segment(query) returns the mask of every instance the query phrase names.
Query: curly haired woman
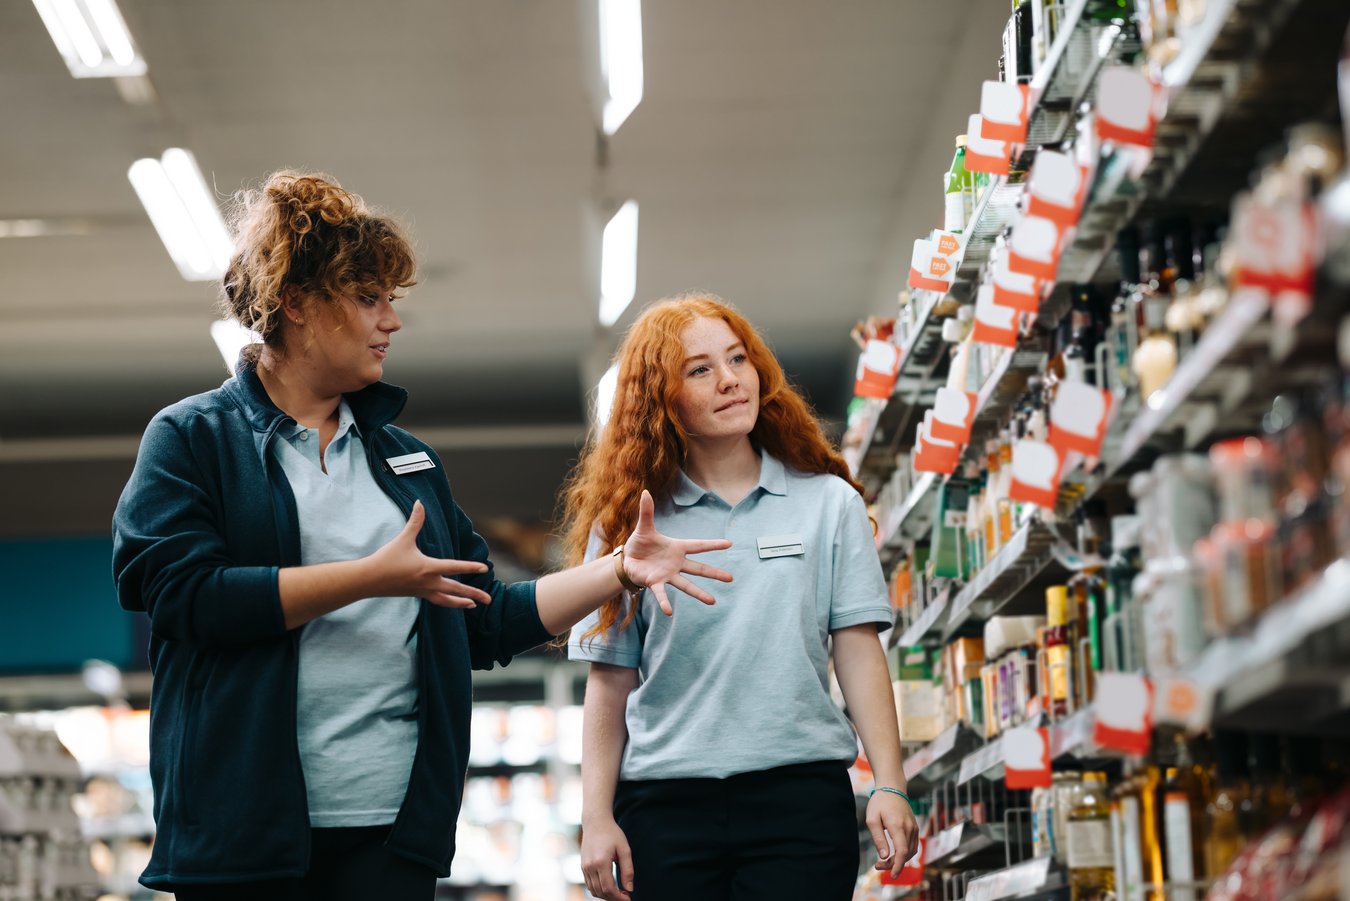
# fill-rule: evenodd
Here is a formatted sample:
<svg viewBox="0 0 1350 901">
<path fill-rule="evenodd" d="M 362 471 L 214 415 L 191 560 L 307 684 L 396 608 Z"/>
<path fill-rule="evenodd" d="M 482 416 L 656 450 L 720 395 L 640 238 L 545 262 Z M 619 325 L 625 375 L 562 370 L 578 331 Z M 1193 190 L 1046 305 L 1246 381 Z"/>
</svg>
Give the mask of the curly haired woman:
<svg viewBox="0 0 1350 901">
<path fill-rule="evenodd" d="M 582 864 L 589 891 L 608 901 L 804 899 L 831 901 L 851 899 L 859 862 L 854 800 L 847 772 L 860 738 L 880 787 L 868 802 L 867 821 L 884 869 L 897 873 L 917 847 L 915 819 L 906 796 L 895 707 L 878 630 L 891 624 L 891 610 L 861 491 L 764 341 L 739 313 L 712 296 L 692 295 L 657 303 L 642 313 L 618 350 L 618 383 L 610 419 L 583 455 L 565 495 L 566 539 L 572 561 L 600 555 L 621 541 L 646 489 L 656 498 L 655 525 L 667 534 L 723 536 L 733 545 L 708 560 L 736 571 L 737 583 L 721 592 L 719 604 L 662 616 L 667 603 L 649 591 L 614 596 L 572 632 L 570 657 L 590 662 L 584 713 Z M 829 649 L 853 725 L 829 698 L 827 664 Z"/>
<path fill-rule="evenodd" d="M 731 576 L 685 555 L 727 547 L 727 541 L 672 540 L 654 530 L 650 498 L 632 509 L 637 524 L 617 557 L 507 586 L 494 577 L 487 546 L 452 497 L 442 464 L 430 447 L 392 424 L 406 402 L 406 392 L 380 380 L 401 322 L 396 291 L 414 284 L 413 250 L 399 226 L 326 177 L 280 171 L 240 200 L 235 253 L 222 290 L 229 314 L 262 335 L 222 387 L 167 407 L 151 421 L 114 517 L 114 573 L 122 606 L 149 614 L 152 626 L 151 759 L 157 837 L 142 883 L 187 899 L 432 899 L 437 876 L 449 871 L 469 749 L 470 669 L 488 669 L 562 632 L 627 585 L 671 583 L 706 604 L 712 596 L 684 580 L 686 574 L 726 581 Z"/>
</svg>

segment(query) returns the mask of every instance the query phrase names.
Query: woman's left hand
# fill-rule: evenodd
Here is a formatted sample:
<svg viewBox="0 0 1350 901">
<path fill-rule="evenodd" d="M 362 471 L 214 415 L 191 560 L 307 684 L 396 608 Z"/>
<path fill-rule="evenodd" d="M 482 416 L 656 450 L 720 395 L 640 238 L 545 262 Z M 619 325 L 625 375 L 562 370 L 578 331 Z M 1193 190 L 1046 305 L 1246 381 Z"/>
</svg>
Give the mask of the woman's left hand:
<svg viewBox="0 0 1350 901">
<path fill-rule="evenodd" d="M 690 581 L 685 575 L 693 575 L 730 583 L 734 578 L 724 570 L 688 559 L 688 555 L 729 548 L 732 542 L 724 539 L 672 539 L 657 531 L 654 524 L 654 501 L 645 489 L 640 497 L 637 527 L 623 544 L 624 571 L 635 583 L 649 587 L 664 613 L 669 616 L 674 614 L 665 589 L 666 583 L 708 605 L 716 603 L 714 597 Z"/>
<path fill-rule="evenodd" d="M 869 800 L 866 816 L 866 823 L 872 836 L 880 858 L 874 868 L 881 871 L 889 870 L 893 878 L 897 877 L 905 864 L 918 850 L 918 827 L 913 811 L 905 799 L 889 792 L 877 791 Z"/>
</svg>

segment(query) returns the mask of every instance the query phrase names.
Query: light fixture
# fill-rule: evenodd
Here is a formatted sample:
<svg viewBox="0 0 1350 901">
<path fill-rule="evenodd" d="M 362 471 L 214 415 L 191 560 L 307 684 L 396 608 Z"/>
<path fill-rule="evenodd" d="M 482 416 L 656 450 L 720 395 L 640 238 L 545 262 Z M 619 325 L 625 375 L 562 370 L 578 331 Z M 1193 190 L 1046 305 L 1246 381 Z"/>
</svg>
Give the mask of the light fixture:
<svg viewBox="0 0 1350 901">
<path fill-rule="evenodd" d="M 237 374 L 236 366 L 240 352 L 246 346 L 257 343 L 262 343 L 262 337 L 256 332 L 247 328 L 235 320 L 217 320 L 210 325 L 210 334 L 223 358 L 226 366 L 232 374 Z"/>
<path fill-rule="evenodd" d="M 617 388 L 617 364 L 613 364 L 606 371 L 597 384 L 594 413 L 597 429 L 604 429 L 610 418 Z"/>
<path fill-rule="evenodd" d="M 134 76 L 144 75 L 147 70 L 146 62 L 139 53 L 114 0 L 32 0 L 53 41 L 71 73 L 75 78 Z"/>
<path fill-rule="evenodd" d="M 629 199 L 613 216 L 604 227 L 602 238 L 599 319 L 602 326 L 609 327 L 616 323 L 636 295 L 638 236 L 638 203 Z"/>
<path fill-rule="evenodd" d="M 643 97 L 643 59 L 641 17 L 641 0 L 598 0 L 600 29 L 600 66 L 606 92 L 602 116 L 602 127 L 606 135 L 613 135 L 638 105 Z"/>
<path fill-rule="evenodd" d="M 131 165 L 128 176 L 158 234 L 184 279 L 191 281 L 211 281 L 223 275 L 232 254 L 232 245 L 222 217 L 191 153 L 181 148 L 169 148 L 160 159 L 142 158 Z"/>
</svg>

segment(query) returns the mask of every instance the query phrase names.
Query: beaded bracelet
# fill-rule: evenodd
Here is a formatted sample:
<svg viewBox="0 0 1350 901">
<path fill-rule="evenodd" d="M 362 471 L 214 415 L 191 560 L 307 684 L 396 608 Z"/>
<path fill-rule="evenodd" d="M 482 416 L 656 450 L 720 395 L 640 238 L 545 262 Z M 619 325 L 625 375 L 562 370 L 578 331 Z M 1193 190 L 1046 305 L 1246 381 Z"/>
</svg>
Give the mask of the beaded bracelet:
<svg viewBox="0 0 1350 901">
<path fill-rule="evenodd" d="M 879 786 L 869 791 L 869 798 L 879 791 L 897 795 L 904 799 L 913 810 L 914 803 L 906 793 L 898 789 L 886 786 Z"/>
</svg>

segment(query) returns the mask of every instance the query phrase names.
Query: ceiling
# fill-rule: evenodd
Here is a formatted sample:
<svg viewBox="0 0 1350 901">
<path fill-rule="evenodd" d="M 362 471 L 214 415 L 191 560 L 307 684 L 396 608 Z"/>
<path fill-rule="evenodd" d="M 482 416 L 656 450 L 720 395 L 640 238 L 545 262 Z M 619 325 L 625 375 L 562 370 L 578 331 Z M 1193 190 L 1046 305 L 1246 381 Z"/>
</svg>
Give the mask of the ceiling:
<svg viewBox="0 0 1350 901">
<path fill-rule="evenodd" d="M 148 63 L 154 103 L 129 105 L 110 80 L 71 78 L 30 2 L 0 3 L 0 220 L 41 219 L 65 235 L 0 239 L 0 538 L 104 533 L 146 420 L 161 406 L 218 384 L 226 373 L 209 335 L 215 286 L 181 281 L 125 178 L 131 161 L 175 145 L 190 148 L 222 198 L 283 165 L 323 170 L 411 226 L 419 251 L 422 279 L 406 302 L 385 375 L 413 392 L 403 422 L 442 450 L 456 493 L 471 516 L 546 520 L 584 432 L 587 391 L 640 303 L 689 288 L 709 289 L 735 303 L 761 328 L 826 419 L 841 419 L 855 357 L 846 329 L 858 316 L 891 310 L 908 265 L 909 245 L 940 217 L 939 176 L 998 56 L 1006 3 L 971 0 L 921 4 L 882 0 L 648 0 L 643 5 L 645 98 L 608 144 L 597 141 L 595 0 L 229 0 L 121 0 L 122 11 Z M 600 230 L 607 212 L 629 197 L 641 203 L 637 302 L 611 333 L 596 326 Z"/>
</svg>

